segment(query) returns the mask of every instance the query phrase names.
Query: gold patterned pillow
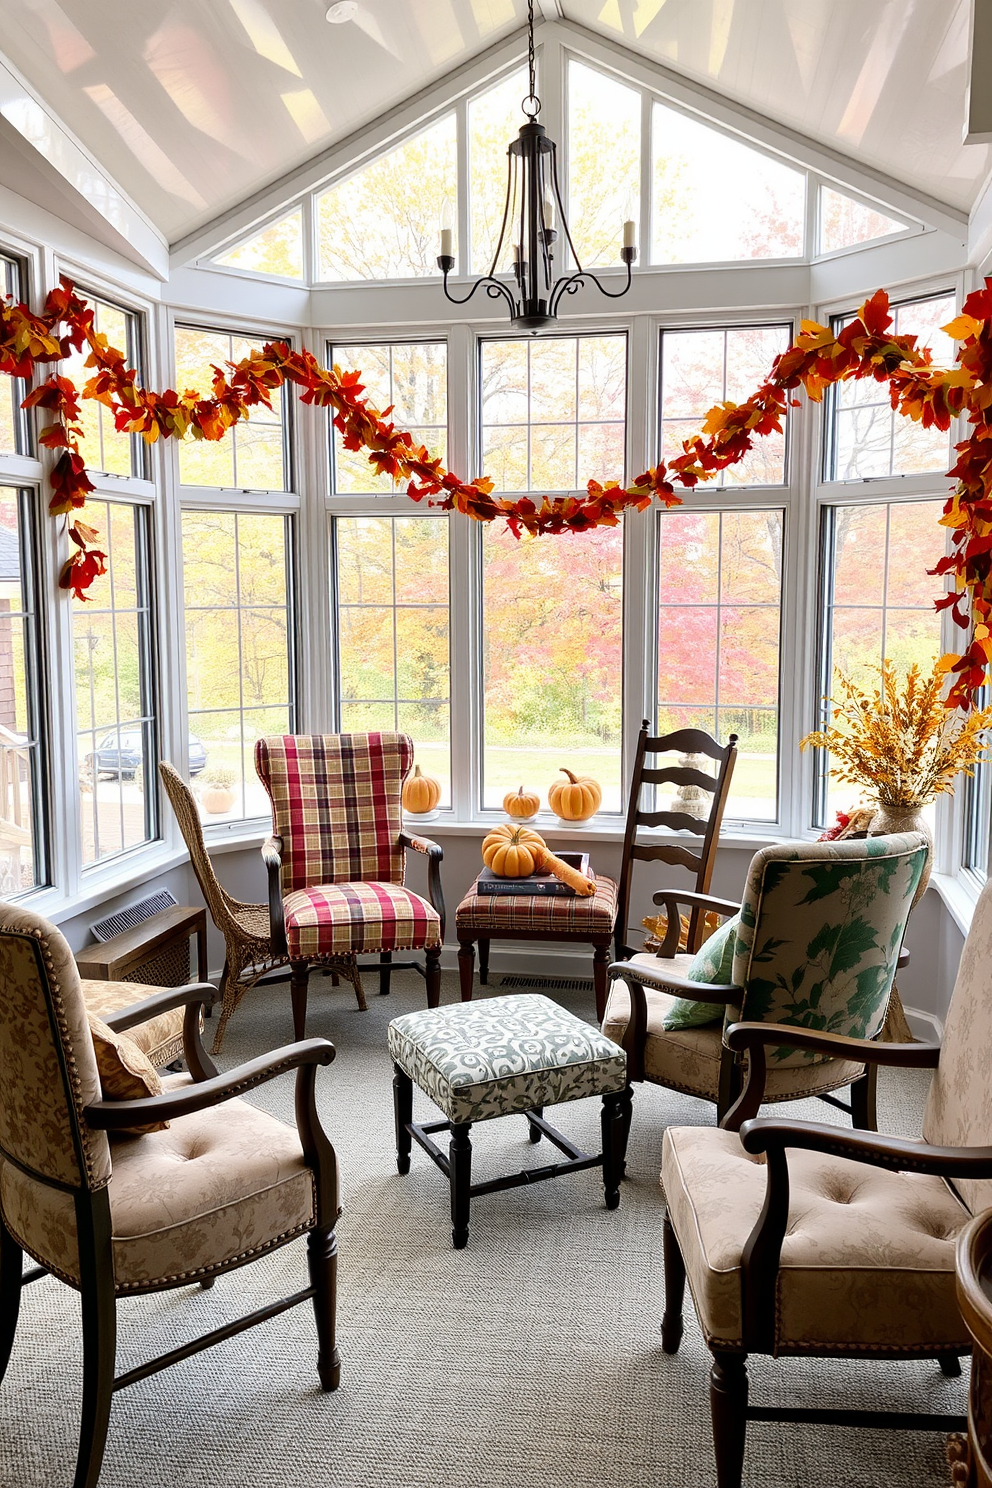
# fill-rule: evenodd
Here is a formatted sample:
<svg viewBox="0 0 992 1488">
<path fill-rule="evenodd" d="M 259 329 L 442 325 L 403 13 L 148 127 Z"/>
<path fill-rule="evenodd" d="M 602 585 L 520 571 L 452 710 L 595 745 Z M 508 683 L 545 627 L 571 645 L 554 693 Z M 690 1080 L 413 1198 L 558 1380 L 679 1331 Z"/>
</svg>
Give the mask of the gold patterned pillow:
<svg viewBox="0 0 992 1488">
<path fill-rule="evenodd" d="M 125 1034 L 115 1032 L 92 1012 L 87 1014 L 100 1078 L 103 1098 L 108 1101 L 138 1099 L 161 1094 L 163 1089 L 159 1074 L 138 1045 Z M 115 1129 L 115 1134 L 137 1135 L 168 1129 L 169 1121 L 158 1121 L 125 1129 Z"/>
</svg>

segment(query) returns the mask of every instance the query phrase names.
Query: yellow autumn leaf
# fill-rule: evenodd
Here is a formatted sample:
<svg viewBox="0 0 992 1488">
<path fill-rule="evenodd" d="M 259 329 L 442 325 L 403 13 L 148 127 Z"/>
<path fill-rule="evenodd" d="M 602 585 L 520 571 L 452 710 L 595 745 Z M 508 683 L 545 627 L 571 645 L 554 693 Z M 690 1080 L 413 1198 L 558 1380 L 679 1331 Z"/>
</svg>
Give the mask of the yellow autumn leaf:
<svg viewBox="0 0 992 1488">
<path fill-rule="evenodd" d="M 941 329 L 954 340 L 963 340 L 976 335 L 983 323 L 969 315 L 961 314 L 945 325 Z"/>
</svg>

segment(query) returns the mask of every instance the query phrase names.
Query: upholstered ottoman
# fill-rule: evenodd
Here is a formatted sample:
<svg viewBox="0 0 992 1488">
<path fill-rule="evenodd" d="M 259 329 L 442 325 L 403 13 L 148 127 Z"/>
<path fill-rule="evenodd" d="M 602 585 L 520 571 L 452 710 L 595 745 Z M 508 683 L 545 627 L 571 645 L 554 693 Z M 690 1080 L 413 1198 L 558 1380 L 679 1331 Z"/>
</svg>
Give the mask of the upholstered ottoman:
<svg viewBox="0 0 992 1488">
<path fill-rule="evenodd" d="M 481 1195 L 591 1167 L 602 1167 L 607 1208 L 618 1206 L 631 1113 L 631 1097 L 624 1050 L 591 1026 L 541 995 L 525 994 L 414 1012 L 397 1018 L 388 1027 L 388 1047 L 394 1062 L 394 1103 L 398 1171 L 407 1174 L 414 1139 L 450 1179 L 453 1246 L 462 1249 L 468 1240 L 470 1200 Z M 546 1135 L 567 1160 L 472 1185 L 470 1128 L 474 1122 L 515 1113 L 526 1115 L 532 1143 Z M 602 1152 L 592 1157 L 543 1120 L 543 1107 L 594 1095 L 602 1096 Z M 444 1113 L 447 1119 L 420 1126 L 412 1121 L 412 1093 L 414 1081 Z M 447 1156 L 431 1138 L 440 1131 L 451 1132 Z"/>
</svg>

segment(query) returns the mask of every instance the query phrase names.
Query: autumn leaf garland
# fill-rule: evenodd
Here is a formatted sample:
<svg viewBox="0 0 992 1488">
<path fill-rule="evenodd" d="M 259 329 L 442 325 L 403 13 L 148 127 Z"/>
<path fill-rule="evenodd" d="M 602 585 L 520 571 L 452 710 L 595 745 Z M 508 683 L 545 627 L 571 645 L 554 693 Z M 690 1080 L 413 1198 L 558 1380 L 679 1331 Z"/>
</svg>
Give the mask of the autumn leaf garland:
<svg viewBox="0 0 992 1488">
<path fill-rule="evenodd" d="M 940 664 L 951 677 L 947 707 L 971 708 L 986 676 L 992 651 L 992 280 L 968 297 L 960 314 L 945 330 L 961 344 L 955 368 L 937 368 L 913 335 L 893 336 L 888 296 L 879 290 L 839 332 L 806 320 L 791 346 L 777 357 L 765 382 L 743 403 L 724 402 L 711 409 L 700 433 L 684 441 L 681 454 L 640 474 L 627 485 L 589 480 L 585 495 L 512 499 L 495 496 L 486 476 L 464 482 L 425 449 L 364 398 L 360 372 L 322 368 L 311 354 L 274 341 L 235 364 L 215 368 L 209 396 L 194 390 L 156 392 L 139 385 L 136 372 L 94 327 L 93 311 L 64 278 L 37 315 L 21 304 L 0 300 L 0 371 L 21 380 L 85 347 L 93 374 L 81 389 L 55 372 L 28 393 L 23 406 L 40 408 L 50 415 L 38 438 L 53 454 L 50 513 L 66 516 L 71 549 L 59 582 L 81 599 L 107 562 L 95 531 L 73 516 L 93 489 L 81 453 L 80 399 L 93 398 L 112 411 L 118 431 L 141 435 L 149 445 L 161 438 L 220 440 L 256 406 L 271 407 L 271 395 L 288 382 L 299 388 L 302 403 L 329 408 L 347 450 L 365 452 L 374 470 L 405 483 L 410 498 L 484 522 L 503 520 L 516 536 L 577 532 L 618 523 L 625 510 L 681 504 L 676 485 L 688 490 L 744 458 L 757 439 L 779 431 L 796 389 L 818 402 L 827 387 L 848 379 L 870 378 L 888 384 L 893 409 L 927 427 L 949 428 L 952 417 L 966 415 L 972 427 L 949 474 L 958 482 L 940 520 L 952 531 L 951 552 L 930 572 L 951 577 L 955 587 L 936 602 L 972 637 L 961 655 L 948 655 Z"/>
</svg>

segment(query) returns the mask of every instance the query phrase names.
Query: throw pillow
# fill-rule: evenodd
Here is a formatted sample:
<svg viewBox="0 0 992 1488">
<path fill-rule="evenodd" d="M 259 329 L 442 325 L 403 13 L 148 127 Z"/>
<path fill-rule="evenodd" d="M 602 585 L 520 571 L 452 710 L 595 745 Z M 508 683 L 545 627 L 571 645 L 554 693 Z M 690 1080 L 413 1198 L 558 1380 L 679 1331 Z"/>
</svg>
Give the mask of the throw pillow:
<svg viewBox="0 0 992 1488">
<path fill-rule="evenodd" d="M 125 1034 L 115 1032 L 92 1012 L 87 1015 L 95 1053 L 103 1098 L 108 1101 L 138 1099 L 161 1094 L 164 1089 L 157 1071 L 137 1044 Z M 169 1121 L 157 1121 L 125 1129 L 117 1129 L 114 1135 L 136 1135 L 168 1129 Z"/>
<path fill-rule="evenodd" d="M 689 980 L 717 985 L 731 984 L 736 932 L 739 914 L 725 921 L 703 944 L 694 957 L 686 975 Z M 663 1029 L 673 1031 L 702 1026 L 722 1021 L 726 1005 L 676 998 L 663 1020 Z"/>
</svg>

